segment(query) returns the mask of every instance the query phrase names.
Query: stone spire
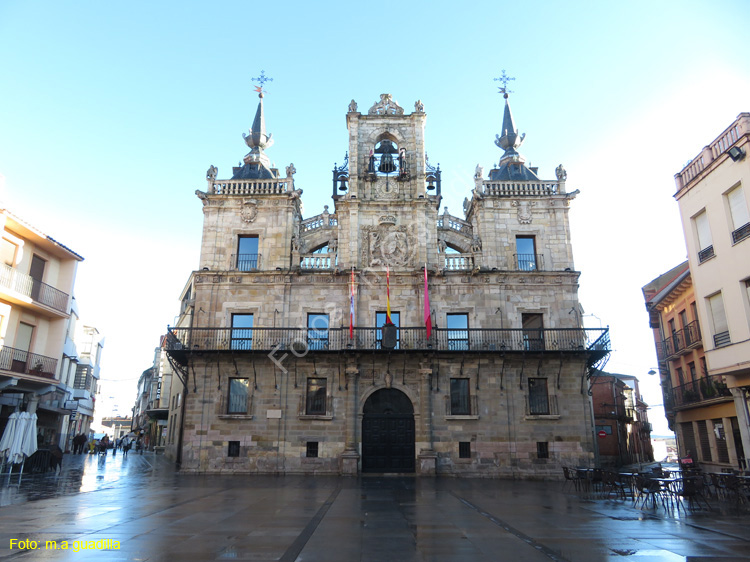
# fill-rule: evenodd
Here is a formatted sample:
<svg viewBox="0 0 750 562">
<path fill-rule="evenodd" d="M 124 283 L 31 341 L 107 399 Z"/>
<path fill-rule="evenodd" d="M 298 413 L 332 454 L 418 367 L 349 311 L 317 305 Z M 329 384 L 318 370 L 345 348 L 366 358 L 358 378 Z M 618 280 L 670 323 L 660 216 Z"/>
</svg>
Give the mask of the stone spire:
<svg viewBox="0 0 750 562">
<path fill-rule="evenodd" d="M 258 106 L 253 123 L 249 131 L 250 135 L 242 134 L 243 138 L 250 151 L 243 159 L 244 166 L 233 168 L 234 174 L 232 179 L 269 179 L 278 177 L 278 171 L 271 167 L 271 161 L 263 151 L 272 146 L 274 142 L 271 134 L 266 133 L 263 103 L 264 93 L 262 86 L 263 82 L 272 80 L 261 73 L 261 85 L 255 88 L 259 98 Z"/>
<path fill-rule="evenodd" d="M 515 79 L 507 77 L 504 70 L 503 75 L 500 79 L 505 85 L 499 89 L 505 100 L 502 127 L 502 135 L 496 135 L 495 145 L 504 150 L 504 152 L 496 168 L 490 172 L 490 178 L 497 180 L 538 180 L 536 174 L 525 166 L 525 158 L 516 149 L 521 146 L 525 138 L 525 133 L 520 135 L 516 127 L 508 100 L 510 92 L 507 88 L 507 81 Z"/>
</svg>

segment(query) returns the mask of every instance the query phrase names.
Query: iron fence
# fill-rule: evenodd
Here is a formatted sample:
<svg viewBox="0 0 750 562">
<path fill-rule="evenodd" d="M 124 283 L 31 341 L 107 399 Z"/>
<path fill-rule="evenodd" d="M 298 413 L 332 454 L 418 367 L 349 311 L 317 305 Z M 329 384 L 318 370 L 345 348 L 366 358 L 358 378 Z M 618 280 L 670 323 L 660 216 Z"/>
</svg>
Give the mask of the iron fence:
<svg viewBox="0 0 750 562">
<path fill-rule="evenodd" d="M 49 307 L 60 312 L 67 313 L 67 308 L 69 295 L 26 274 L 22 273 L 16 269 L 5 264 L 0 265 L 0 286 L 28 297 L 39 303 Z"/>
<path fill-rule="evenodd" d="M 57 359 L 36 354 L 26 351 L 5 346 L 0 349 L 0 369 L 18 373 L 23 373 L 53 379 L 55 378 L 55 372 L 57 364 Z"/>
</svg>

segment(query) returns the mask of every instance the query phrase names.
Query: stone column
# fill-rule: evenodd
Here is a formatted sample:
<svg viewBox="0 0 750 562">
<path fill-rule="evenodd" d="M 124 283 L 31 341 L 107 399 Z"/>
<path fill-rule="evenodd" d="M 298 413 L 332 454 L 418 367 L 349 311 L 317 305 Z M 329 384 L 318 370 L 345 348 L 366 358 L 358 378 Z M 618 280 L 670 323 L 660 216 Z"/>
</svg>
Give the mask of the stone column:
<svg viewBox="0 0 750 562">
<path fill-rule="evenodd" d="M 430 387 L 432 369 L 428 367 L 423 366 L 419 369 L 420 381 L 420 402 L 419 406 L 421 426 L 420 430 L 422 442 L 426 443 L 427 447 L 421 449 L 418 455 L 418 474 L 428 476 L 436 476 L 436 471 L 437 455 L 434 449 L 433 427 L 432 412 L 433 414 L 432 401 L 432 394 Z"/>
<path fill-rule="evenodd" d="M 346 378 L 347 392 L 345 414 L 346 431 L 345 432 L 345 449 L 341 456 L 340 469 L 342 475 L 349 475 L 356 476 L 358 473 L 358 463 L 360 456 L 357 451 L 357 440 L 356 442 L 358 416 L 357 413 L 358 391 L 358 371 L 356 364 L 346 366 Z"/>
</svg>

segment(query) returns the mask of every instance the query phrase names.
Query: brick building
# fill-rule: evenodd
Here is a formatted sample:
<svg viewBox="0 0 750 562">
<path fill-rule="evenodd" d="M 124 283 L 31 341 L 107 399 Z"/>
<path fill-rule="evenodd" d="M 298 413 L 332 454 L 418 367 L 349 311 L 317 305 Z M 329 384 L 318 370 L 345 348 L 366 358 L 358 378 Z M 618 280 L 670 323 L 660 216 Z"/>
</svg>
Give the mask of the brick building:
<svg viewBox="0 0 750 562">
<path fill-rule="evenodd" d="M 250 151 L 229 179 L 220 180 L 215 166 L 208 170 L 206 192 L 196 192 L 203 205 L 204 223 L 200 263 L 183 294 L 183 315 L 166 339 L 166 349 L 180 379 L 187 383 L 181 409 L 182 432 L 175 452 L 183 471 L 352 474 L 374 472 L 520 477 L 559 477 L 561 465 L 592 464 L 595 447 L 587 374 L 610 353 L 607 329 L 585 330 L 580 325 L 578 282 L 569 235 L 568 206 L 578 191 L 566 191 L 566 171 L 559 165 L 555 180 L 542 180 L 516 149 L 522 144 L 506 96 L 501 131 L 494 142 L 501 151 L 499 163 L 487 173 L 478 165 L 465 201 L 463 219 L 441 211 L 441 173 L 425 155 L 425 110 L 420 100 L 409 114 L 387 93 L 363 114 L 352 99 L 346 116 L 350 142 L 344 165 L 333 167 L 333 209 L 304 219 L 292 164 L 282 176 L 265 155 L 272 142 L 266 133 L 262 93 L 250 135 L 243 135 Z"/>
</svg>

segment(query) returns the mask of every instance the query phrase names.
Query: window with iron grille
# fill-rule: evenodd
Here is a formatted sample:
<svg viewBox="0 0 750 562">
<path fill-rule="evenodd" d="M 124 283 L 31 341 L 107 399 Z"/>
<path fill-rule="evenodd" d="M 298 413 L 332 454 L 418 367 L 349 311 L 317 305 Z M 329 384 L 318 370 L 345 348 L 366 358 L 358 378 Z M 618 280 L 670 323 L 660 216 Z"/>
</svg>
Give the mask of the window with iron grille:
<svg viewBox="0 0 750 562">
<path fill-rule="evenodd" d="M 450 402 L 451 408 L 450 415 L 471 415 L 469 392 L 469 378 L 450 378 Z"/>
<path fill-rule="evenodd" d="M 459 458 L 471 458 L 471 442 L 459 442 Z"/>
<path fill-rule="evenodd" d="M 249 379 L 245 378 L 231 378 L 229 381 L 229 396 L 227 412 L 229 414 L 247 414 Z"/>
<path fill-rule="evenodd" d="M 231 349 L 236 350 L 251 350 L 252 346 L 254 315 L 245 313 L 240 313 L 236 314 L 232 314 Z"/>
<path fill-rule="evenodd" d="M 259 241 L 257 236 L 240 236 L 238 239 L 237 261 L 236 266 L 239 271 L 251 271 L 258 268 L 258 243 Z"/>
<path fill-rule="evenodd" d="M 699 251 L 698 255 L 700 264 L 701 263 L 714 256 L 714 252 L 712 242 L 712 238 L 707 214 L 704 210 L 693 218 L 694 225 L 697 238 Z"/>
<path fill-rule="evenodd" d="M 549 459 L 549 442 L 537 442 L 537 458 L 542 459 Z"/>
<path fill-rule="evenodd" d="M 519 271 L 537 271 L 539 268 L 535 245 L 535 236 L 516 236 L 516 266 Z"/>
<path fill-rule="evenodd" d="M 464 313 L 450 313 L 446 315 L 448 334 L 448 346 L 449 350 L 466 350 L 469 348 L 468 327 L 468 314 Z"/>
<path fill-rule="evenodd" d="M 307 336 L 309 349 L 314 350 L 321 350 L 328 349 L 329 339 L 329 315 L 320 313 L 308 313 L 308 329 Z"/>
<path fill-rule="evenodd" d="M 522 313 L 522 324 L 524 348 L 530 351 L 540 351 L 545 349 L 543 326 L 543 314 L 539 313 Z"/>
<path fill-rule="evenodd" d="M 327 378 L 307 378 L 306 408 L 305 413 L 308 415 L 326 415 L 327 389 Z"/>
<path fill-rule="evenodd" d="M 710 312 L 710 316 L 713 324 L 714 346 L 719 347 L 731 343 L 727 320 L 721 291 L 707 298 L 708 307 Z"/>
<path fill-rule="evenodd" d="M 528 393 L 529 415 L 549 415 L 550 411 L 549 406 L 549 399 L 546 378 L 528 378 Z"/>
<path fill-rule="evenodd" d="M 319 455 L 319 442 L 309 441 L 306 444 L 306 458 L 317 458 Z"/>
<path fill-rule="evenodd" d="M 228 452 L 227 457 L 240 457 L 240 441 L 228 441 Z"/>
</svg>

